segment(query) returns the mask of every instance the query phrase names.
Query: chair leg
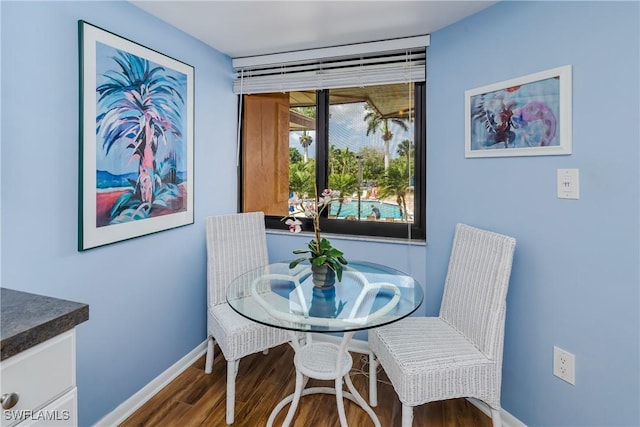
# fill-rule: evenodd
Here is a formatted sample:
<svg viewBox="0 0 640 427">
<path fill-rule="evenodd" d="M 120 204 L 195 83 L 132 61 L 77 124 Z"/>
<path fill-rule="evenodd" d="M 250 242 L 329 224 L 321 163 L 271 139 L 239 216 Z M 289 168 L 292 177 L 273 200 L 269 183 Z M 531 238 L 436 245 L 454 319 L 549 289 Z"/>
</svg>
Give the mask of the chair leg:
<svg viewBox="0 0 640 427">
<path fill-rule="evenodd" d="M 239 364 L 239 360 L 229 360 L 227 363 L 227 385 L 226 408 L 226 423 L 230 425 L 234 423 L 235 390 L 235 382 Z"/>
<path fill-rule="evenodd" d="M 210 334 L 207 341 L 207 349 L 205 363 L 205 374 L 210 374 L 212 373 L 214 357 L 214 347 L 215 341 L 214 339 Z"/>
<path fill-rule="evenodd" d="M 376 407 L 378 402 L 377 395 L 377 370 L 378 362 L 373 352 L 369 352 L 369 403 L 371 407 Z"/>
<path fill-rule="evenodd" d="M 501 414 L 499 409 L 490 408 L 493 427 L 502 427 L 501 418 Z"/>
<path fill-rule="evenodd" d="M 405 404 L 402 404 L 402 427 L 410 427 L 412 426 L 413 418 L 413 407 Z"/>
</svg>

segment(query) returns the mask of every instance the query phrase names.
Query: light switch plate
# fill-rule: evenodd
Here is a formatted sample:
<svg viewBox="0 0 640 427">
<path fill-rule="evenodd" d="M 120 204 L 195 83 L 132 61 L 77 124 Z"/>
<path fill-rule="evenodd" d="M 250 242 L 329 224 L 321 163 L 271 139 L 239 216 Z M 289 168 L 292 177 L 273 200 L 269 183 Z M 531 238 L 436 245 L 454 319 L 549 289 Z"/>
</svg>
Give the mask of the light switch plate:
<svg viewBox="0 0 640 427">
<path fill-rule="evenodd" d="M 579 199 L 579 169 L 557 169 L 557 197 L 565 199 Z"/>
</svg>

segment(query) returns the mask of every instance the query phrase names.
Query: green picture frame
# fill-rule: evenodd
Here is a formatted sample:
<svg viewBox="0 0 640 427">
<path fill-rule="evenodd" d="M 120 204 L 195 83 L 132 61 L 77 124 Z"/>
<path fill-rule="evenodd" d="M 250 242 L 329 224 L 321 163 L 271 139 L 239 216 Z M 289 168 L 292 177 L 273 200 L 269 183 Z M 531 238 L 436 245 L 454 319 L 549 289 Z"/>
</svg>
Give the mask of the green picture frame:
<svg viewBox="0 0 640 427">
<path fill-rule="evenodd" d="M 78 238 L 78 250 L 82 251 L 194 223 L 194 67 L 81 20 L 78 20 L 80 65 L 79 229 Z"/>
</svg>

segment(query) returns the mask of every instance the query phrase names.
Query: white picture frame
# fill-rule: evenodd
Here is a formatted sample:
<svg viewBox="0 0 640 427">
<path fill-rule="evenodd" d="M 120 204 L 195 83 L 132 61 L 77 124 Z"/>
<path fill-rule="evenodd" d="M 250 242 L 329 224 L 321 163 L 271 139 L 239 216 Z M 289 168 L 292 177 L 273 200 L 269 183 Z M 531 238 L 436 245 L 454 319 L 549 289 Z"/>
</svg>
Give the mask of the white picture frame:
<svg viewBox="0 0 640 427">
<path fill-rule="evenodd" d="M 568 155 L 572 153 L 572 65 L 555 68 L 465 91 L 465 158 L 521 156 Z"/>
</svg>

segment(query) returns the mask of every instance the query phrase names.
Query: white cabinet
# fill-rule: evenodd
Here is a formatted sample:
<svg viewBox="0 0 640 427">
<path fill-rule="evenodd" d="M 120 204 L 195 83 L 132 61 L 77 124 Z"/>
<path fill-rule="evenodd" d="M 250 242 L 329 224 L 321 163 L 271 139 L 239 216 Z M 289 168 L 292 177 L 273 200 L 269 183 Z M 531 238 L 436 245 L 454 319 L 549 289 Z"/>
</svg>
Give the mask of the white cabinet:
<svg viewBox="0 0 640 427">
<path fill-rule="evenodd" d="M 11 408 L 2 410 L 1 427 L 13 426 L 19 423 L 19 427 L 28 426 L 77 426 L 77 396 L 75 370 L 75 329 L 72 329 L 0 362 L 0 394 L 5 395 L 16 392 L 19 401 Z"/>
</svg>

